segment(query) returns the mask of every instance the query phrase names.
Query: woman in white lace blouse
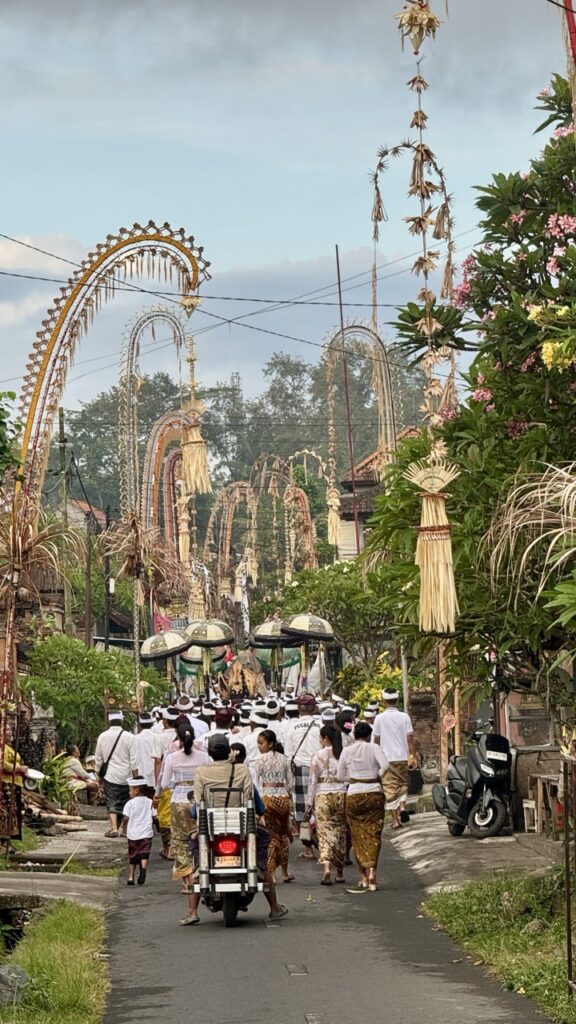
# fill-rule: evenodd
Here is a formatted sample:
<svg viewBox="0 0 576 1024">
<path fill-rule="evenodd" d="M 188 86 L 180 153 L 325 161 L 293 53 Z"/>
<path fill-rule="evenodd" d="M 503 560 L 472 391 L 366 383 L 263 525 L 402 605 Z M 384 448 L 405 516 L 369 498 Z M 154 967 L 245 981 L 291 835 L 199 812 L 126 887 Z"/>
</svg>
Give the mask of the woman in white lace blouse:
<svg viewBox="0 0 576 1024">
<path fill-rule="evenodd" d="M 346 819 L 345 815 L 346 783 L 338 780 L 338 762 L 342 752 L 342 739 L 338 729 L 331 725 L 324 725 L 320 731 L 320 739 L 322 750 L 313 756 L 310 768 L 309 786 L 307 796 L 307 814 L 315 813 L 319 850 L 319 861 L 323 867 L 322 885 L 332 885 L 331 872 L 333 866 L 336 874 L 335 883 L 344 883 L 343 871 L 346 857 Z"/>
<path fill-rule="evenodd" d="M 290 762 L 284 754 L 273 730 L 265 729 L 258 736 L 257 743 L 260 754 L 250 765 L 256 787 L 263 800 L 266 807 L 265 819 L 266 827 L 270 834 L 267 869 L 274 874 L 277 868 L 281 868 L 284 882 L 291 882 L 295 877 L 289 873 L 289 851 L 291 838 L 290 821 L 293 778 Z"/>
</svg>

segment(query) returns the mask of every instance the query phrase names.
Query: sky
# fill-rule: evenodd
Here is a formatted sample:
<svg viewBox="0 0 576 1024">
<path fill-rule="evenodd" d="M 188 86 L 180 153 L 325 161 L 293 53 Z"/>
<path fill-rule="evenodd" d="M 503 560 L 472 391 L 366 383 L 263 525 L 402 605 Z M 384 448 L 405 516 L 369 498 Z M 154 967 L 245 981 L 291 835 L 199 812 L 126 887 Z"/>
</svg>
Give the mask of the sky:
<svg viewBox="0 0 576 1024">
<path fill-rule="evenodd" d="M 372 198 L 369 177 L 379 146 L 409 138 L 415 96 L 405 86 L 415 69 L 410 46 L 403 53 L 394 18 L 401 0 L 131 0 L 0 0 L 0 73 L 3 199 L 0 232 L 73 262 L 119 227 L 154 219 L 193 234 L 211 264 L 212 280 L 202 289 L 203 303 L 190 322 L 197 336 L 199 380 L 210 387 L 239 371 L 246 394 L 254 395 L 263 388 L 262 366 L 275 351 L 285 350 L 315 363 L 326 338 L 337 328 L 334 246 L 340 244 L 346 321 L 369 318 Z M 424 45 L 422 70 L 430 85 L 423 102 L 430 121 L 426 140 L 443 167 L 453 196 L 459 259 L 480 239 L 474 186 L 487 183 L 494 172 L 523 169 L 543 145 L 532 133 L 543 116 L 533 109 L 537 93 L 564 64 L 560 11 L 546 0 L 450 0 L 447 18 L 443 0 L 433 0 L 432 8 L 444 20 L 435 41 Z M 0 388 L 18 389 L 35 334 L 70 265 L 0 238 Z M 381 334 L 390 341 L 394 306 L 416 296 L 419 285 L 409 271 L 416 246 L 402 218 L 416 211 L 406 195 L 410 164 L 399 159 L 381 181 L 387 213 L 378 250 Z M 159 299 L 156 295 L 121 293 L 101 314 L 80 347 L 68 377 L 64 404 L 72 408 L 115 383 L 125 324 Z M 141 351 L 142 372 L 165 369 L 177 376 L 177 357 L 160 329 Z M 264 313 L 258 300 L 286 300 L 313 291 L 314 305 L 286 305 Z M 221 322 L 250 312 L 249 327 Z M 57 279 L 50 282 L 5 276 L 12 273 Z M 145 281 L 148 290 L 173 286 Z"/>
</svg>

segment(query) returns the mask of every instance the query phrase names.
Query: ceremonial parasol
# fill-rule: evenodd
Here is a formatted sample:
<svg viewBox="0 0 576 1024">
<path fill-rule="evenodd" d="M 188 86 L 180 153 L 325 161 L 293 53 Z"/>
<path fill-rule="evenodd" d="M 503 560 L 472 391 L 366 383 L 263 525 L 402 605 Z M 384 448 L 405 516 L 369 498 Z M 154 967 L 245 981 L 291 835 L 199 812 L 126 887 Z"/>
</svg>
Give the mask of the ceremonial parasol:
<svg viewBox="0 0 576 1024">
<path fill-rule="evenodd" d="M 202 662 L 206 696 L 210 696 L 210 673 L 212 661 L 210 649 L 222 647 L 234 642 L 234 633 L 230 626 L 222 620 L 216 619 L 201 619 L 192 621 L 183 631 L 183 635 L 186 641 L 186 647 L 196 646 L 202 648 Z"/>
<path fill-rule="evenodd" d="M 301 681 L 306 687 L 309 673 L 310 651 L 310 641 L 315 640 L 321 642 L 328 643 L 334 639 L 334 633 L 331 624 L 326 620 L 311 613 L 300 613 L 289 617 L 281 622 L 281 631 L 291 637 L 299 639 L 303 646 L 302 670 Z"/>
<path fill-rule="evenodd" d="M 318 641 L 329 642 L 335 638 L 331 624 L 326 620 L 318 616 L 311 613 L 302 613 L 290 616 L 281 622 L 281 632 L 297 638 L 303 641 L 316 640 Z"/>
<path fill-rule="evenodd" d="M 165 632 L 159 633 L 146 638 L 141 645 L 140 654 L 141 661 L 151 661 L 169 658 L 178 654 L 190 646 L 191 641 L 187 640 L 182 632 L 174 630 L 168 630 Z"/>
<path fill-rule="evenodd" d="M 184 676 L 197 678 L 204 663 L 204 653 L 207 649 L 202 648 L 198 645 L 194 645 L 180 654 L 180 671 Z M 225 652 L 225 647 L 208 649 L 211 660 L 211 673 L 216 674 L 226 669 Z"/>
<path fill-rule="evenodd" d="M 284 656 L 284 648 L 299 646 L 299 639 L 289 639 L 282 629 L 282 624 L 277 618 L 263 623 L 256 627 L 250 637 L 250 644 L 261 652 L 257 656 L 259 661 L 266 666 L 266 662 L 262 657 L 264 650 L 269 654 L 268 663 L 272 671 L 274 683 L 279 695 L 281 691 L 282 681 L 282 669 L 288 660 Z M 293 660 L 290 664 L 296 664 Z"/>
</svg>

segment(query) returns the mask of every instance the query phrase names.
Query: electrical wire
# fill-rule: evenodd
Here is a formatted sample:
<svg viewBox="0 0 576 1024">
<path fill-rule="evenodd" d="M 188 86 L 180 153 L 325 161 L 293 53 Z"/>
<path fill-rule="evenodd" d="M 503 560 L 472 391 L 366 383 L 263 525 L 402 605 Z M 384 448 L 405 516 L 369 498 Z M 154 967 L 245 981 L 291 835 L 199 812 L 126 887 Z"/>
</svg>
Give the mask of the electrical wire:
<svg viewBox="0 0 576 1024">
<path fill-rule="evenodd" d="M 226 318 L 202 309 L 196 311 L 218 321 L 219 323 L 201 328 L 193 333 L 197 336 L 224 325 L 231 326 L 235 324 L 239 324 L 247 329 L 303 344 L 323 349 L 325 346 L 325 342 L 316 342 L 269 329 L 261 328 L 243 322 L 250 316 L 257 315 L 300 302 L 306 296 L 319 293 L 335 286 L 327 285 L 320 288 L 304 293 L 290 300 L 279 300 L 268 307 L 250 312 L 234 318 Z M 0 237 L 34 251 L 77 267 L 82 266 L 73 261 L 1 232 Z M 125 290 L 141 292 L 162 297 L 169 297 L 169 293 L 162 293 L 127 283 L 119 286 Z M 70 383 L 84 378 L 92 373 L 111 368 L 115 366 L 116 362 L 70 379 Z M 378 279 L 380 281 L 409 272 L 412 268 L 406 268 L 388 275 L 383 275 Z M 161 344 L 150 343 L 150 347 L 157 351 L 170 346 L 173 342 L 170 338 L 166 344 Z M 367 276 L 372 271 L 367 271 L 342 279 L 346 281 L 355 280 L 359 277 Z M 389 262 L 380 266 L 385 267 L 412 257 L 414 253 Z M 478 229 L 475 227 L 460 233 L 456 237 L 462 237 L 474 232 Z M 3 379 L 0 384 L 21 380 L 21 376 Z M 332 350 L 340 351 L 344 354 L 352 354 L 352 351 L 346 348 Z M 367 286 L 369 282 L 362 282 L 362 284 L 351 286 L 354 288 Z M 389 359 L 390 364 L 404 367 L 404 364 L 396 363 Z M 374 361 L 375 357 L 366 354 L 367 359 Z M 105 356 L 94 357 L 94 361 L 103 359 Z M 394 304 L 385 304 L 395 308 L 399 308 Z M 384 323 L 389 326 L 393 321 Z M 174 304 L 180 304 L 175 299 Z M 248 299 L 247 301 L 261 301 Z M 87 363 L 92 360 L 81 361 Z"/>
</svg>

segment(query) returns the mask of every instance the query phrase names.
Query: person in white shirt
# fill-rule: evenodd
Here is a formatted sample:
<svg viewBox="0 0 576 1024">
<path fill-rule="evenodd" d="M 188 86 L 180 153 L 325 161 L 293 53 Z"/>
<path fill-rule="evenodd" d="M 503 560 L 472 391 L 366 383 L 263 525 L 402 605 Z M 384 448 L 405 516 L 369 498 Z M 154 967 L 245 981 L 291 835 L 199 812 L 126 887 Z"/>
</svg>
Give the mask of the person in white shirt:
<svg viewBox="0 0 576 1024">
<path fill-rule="evenodd" d="M 246 751 L 245 765 L 250 768 L 253 762 L 261 755 L 258 746 L 258 736 L 268 725 L 268 721 L 267 717 L 256 710 L 252 710 L 250 717 L 250 733 L 241 739 Z"/>
<path fill-rule="evenodd" d="M 299 718 L 292 720 L 285 733 L 284 744 L 285 754 L 291 764 L 294 778 L 293 800 L 294 804 L 294 818 L 299 828 L 301 839 L 305 849 L 299 856 L 303 859 L 314 859 L 311 839 L 302 837 L 302 824 L 306 815 L 306 799 L 308 791 L 310 767 L 313 756 L 321 749 L 319 724 L 314 717 L 316 706 L 315 696 L 308 693 L 303 693 L 298 697 Z"/>
<path fill-rule="evenodd" d="M 129 863 L 127 885 L 132 887 L 135 883 L 135 866 L 139 865 L 138 885 L 143 885 L 146 880 L 148 862 L 151 850 L 153 834 L 153 818 L 155 814 L 152 801 L 147 794 L 148 787 L 144 776 L 138 776 L 128 780 L 129 794 L 130 798 L 124 806 L 122 832 L 127 836 Z"/>
<path fill-rule="evenodd" d="M 156 736 L 153 731 L 154 719 L 152 715 L 146 712 L 141 712 L 138 717 L 140 731 L 135 738 L 135 754 L 139 771 L 139 777 L 144 777 L 149 791 L 148 795 L 152 797 L 154 793 L 155 785 L 154 758 L 153 754 Z"/>
<path fill-rule="evenodd" d="M 135 736 L 123 730 L 123 713 L 119 710 L 108 713 L 109 728 L 102 732 L 97 739 L 95 754 L 95 765 L 96 773 L 100 777 L 101 769 L 105 769 L 102 779 L 110 825 L 109 829 L 105 834 L 109 839 L 118 837 L 119 822 L 129 795 L 126 780 L 137 770 Z"/>
<path fill-rule="evenodd" d="M 194 713 L 195 706 L 192 698 L 187 694 L 182 694 L 176 702 L 175 706 L 181 714 L 185 714 L 194 730 L 196 741 L 205 734 L 209 733 L 210 729 L 209 725 Z"/>
<path fill-rule="evenodd" d="M 378 744 L 389 763 L 389 767 L 384 778 L 384 790 L 387 806 L 391 813 L 393 830 L 399 829 L 402 824 L 410 821 L 406 807 L 408 792 L 408 768 L 415 763 L 415 753 L 413 727 L 409 715 L 399 710 L 397 706 L 399 695 L 398 691 L 389 688 L 382 691 L 382 696 L 386 706 L 384 712 L 376 716 L 373 729 L 374 743 Z"/>
<path fill-rule="evenodd" d="M 171 836 L 171 789 L 162 790 L 159 785 L 163 759 L 176 740 L 175 724 L 179 716 L 179 711 L 173 707 L 163 708 L 163 732 L 156 735 L 153 749 L 154 767 L 155 772 L 158 822 L 158 826 L 162 842 L 162 850 L 160 855 L 167 860 L 173 860 L 170 850 Z"/>
<path fill-rule="evenodd" d="M 353 850 L 360 870 L 359 888 L 377 890 L 377 867 L 381 846 L 381 840 L 384 823 L 385 805 L 381 780 L 389 766 L 386 758 L 379 746 L 370 742 L 373 729 L 365 722 L 358 722 L 354 729 L 354 742 L 344 748 L 338 762 L 337 780 L 348 783 L 346 802 L 346 818 L 351 833 Z"/>
<path fill-rule="evenodd" d="M 337 780 L 338 762 L 342 752 L 341 735 L 333 723 L 323 725 L 320 730 L 321 751 L 313 756 L 311 764 L 307 800 L 307 816 L 315 815 L 319 850 L 319 861 L 323 868 L 322 885 L 332 885 L 331 872 L 333 866 L 336 872 L 336 883 L 344 883 L 343 871 L 346 860 L 346 818 L 345 814 L 346 784 Z"/>
</svg>

